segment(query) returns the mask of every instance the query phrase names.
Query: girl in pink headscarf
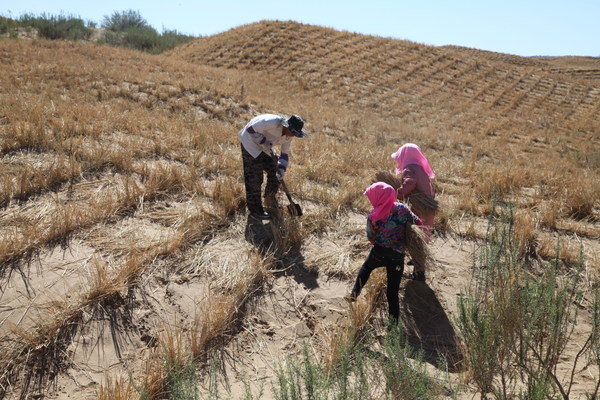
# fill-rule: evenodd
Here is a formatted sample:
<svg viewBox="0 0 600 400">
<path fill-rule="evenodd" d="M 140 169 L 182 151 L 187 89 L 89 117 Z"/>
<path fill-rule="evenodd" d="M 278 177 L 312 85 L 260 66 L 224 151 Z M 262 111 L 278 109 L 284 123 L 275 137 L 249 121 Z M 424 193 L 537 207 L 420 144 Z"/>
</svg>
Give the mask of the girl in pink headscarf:
<svg viewBox="0 0 600 400">
<path fill-rule="evenodd" d="M 355 301 L 373 270 L 378 267 L 385 266 L 387 273 L 387 288 L 386 293 L 390 317 L 397 323 L 399 315 L 399 287 L 404 267 L 405 241 L 407 225 L 412 223 L 421 224 L 420 219 L 410 211 L 408 207 L 402 203 L 396 201 L 396 190 L 390 185 L 383 182 L 376 182 L 367 188 L 364 193 L 372 204 L 373 208 L 367 219 L 366 230 L 367 236 L 373 247 L 360 269 L 352 291 L 346 298 L 349 301 Z"/>
<path fill-rule="evenodd" d="M 398 199 L 411 202 L 411 209 L 423 222 L 423 230 L 425 234 L 425 242 L 429 243 L 433 228 L 437 205 L 434 188 L 431 182 L 435 175 L 428 161 L 416 144 L 408 143 L 402 146 L 394 153 L 390 156 L 397 162 L 396 174 L 401 174 L 402 178 L 402 182 L 401 186 L 397 188 L 397 195 Z M 425 273 L 423 266 L 415 265 L 415 271 L 413 274 L 413 279 L 425 281 Z M 421 196 L 422 201 L 418 201 L 417 196 Z"/>
</svg>

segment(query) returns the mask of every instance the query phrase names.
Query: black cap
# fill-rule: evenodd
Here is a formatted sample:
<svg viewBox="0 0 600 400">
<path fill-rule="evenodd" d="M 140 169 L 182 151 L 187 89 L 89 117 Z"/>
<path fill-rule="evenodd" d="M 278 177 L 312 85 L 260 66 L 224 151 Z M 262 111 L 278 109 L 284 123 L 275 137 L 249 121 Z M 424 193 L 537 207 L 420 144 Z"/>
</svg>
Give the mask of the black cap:
<svg viewBox="0 0 600 400">
<path fill-rule="evenodd" d="M 308 134 L 303 130 L 304 122 L 300 116 L 294 114 L 287 119 L 283 121 L 283 126 L 287 128 L 294 136 L 302 138 Z"/>
</svg>

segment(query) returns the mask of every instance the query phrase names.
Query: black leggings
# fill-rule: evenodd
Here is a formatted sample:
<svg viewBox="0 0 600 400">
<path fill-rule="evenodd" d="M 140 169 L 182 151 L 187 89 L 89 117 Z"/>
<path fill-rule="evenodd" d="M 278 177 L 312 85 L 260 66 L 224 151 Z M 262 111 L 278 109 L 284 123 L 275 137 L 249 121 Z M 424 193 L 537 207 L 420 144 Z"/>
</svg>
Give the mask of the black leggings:
<svg viewBox="0 0 600 400">
<path fill-rule="evenodd" d="M 387 274 L 387 288 L 386 293 L 388 304 L 389 314 L 396 322 L 399 317 L 399 288 L 404 266 L 404 253 L 400 253 L 391 249 L 375 245 L 371 250 L 367 258 L 360 269 L 352 291 L 353 295 L 358 296 L 361 290 L 369 279 L 371 273 L 375 268 L 385 266 Z"/>
</svg>

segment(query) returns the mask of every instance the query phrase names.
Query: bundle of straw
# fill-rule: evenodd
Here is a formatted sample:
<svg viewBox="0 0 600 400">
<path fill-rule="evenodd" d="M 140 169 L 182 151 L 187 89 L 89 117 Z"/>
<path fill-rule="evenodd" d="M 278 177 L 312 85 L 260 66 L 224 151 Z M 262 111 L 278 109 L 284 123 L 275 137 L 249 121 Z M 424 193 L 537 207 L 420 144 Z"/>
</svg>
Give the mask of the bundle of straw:
<svg viewBox="0 0 600 400">
<path fill-rule="evenodd" d="M 434 258 L 428 245 L 425 241 L 425 232 L 416 225 L 408 223 L 406 231 L 406 250 L 413 260 L 415 271 L 419 270 L 422 271 L 430 271 L 434 264 Z"/>
<path fill-rule="evenodd" d="M 394 188 L 396 191 L 402 184 L 402 178 L 389 172 L 378 172 L 375 174 L 375 178 L 372 183 L 379 182 L 383 182 L 388 184 Z"/>
<path fill-rule="evenodd" d="M 406 201 L 413 212 L 419 216 L 436 214 L 439 210 L 439 202 L 436 200 L 415 189 L 407 196 Z M 402 178 L 389 172 L 376 172 L 374 182 L 384 182 L 392 186 L 396 191 L 402 184 Z"/>
<path fill-rule="evenodd" d="M 436 214 L 439 210 L 439 202 L 435 199 L 430 197 L 419 191 L 415 189 L 410 194 L 407 198 L 407 202 L 412 211 L 419 216 L 430 215 Z"/>
</svg>

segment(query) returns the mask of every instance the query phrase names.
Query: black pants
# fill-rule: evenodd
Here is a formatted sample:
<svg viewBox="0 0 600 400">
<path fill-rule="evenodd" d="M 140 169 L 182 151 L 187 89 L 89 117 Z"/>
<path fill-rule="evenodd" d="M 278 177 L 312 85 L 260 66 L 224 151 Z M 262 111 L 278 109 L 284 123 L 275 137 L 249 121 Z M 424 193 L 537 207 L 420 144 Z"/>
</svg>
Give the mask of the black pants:
<svg viewBox="0 0 600 400">
<path fill-rule="evenodd" d="M 387 274 L 387 287 L 386 294 L 388 303 L 389 315 L 398 321 L 399 315 L 399 288 L 404 266 L 404 253 L 400 253 L 391 249 L 375 245 L 371 250 L 367 258 L 360 269 L 352 291 L 353 295 L 358 296 L 361 290 L 369 279 L 371 273 L 375 268 L 385 266 Z"/>
<path fill-rule="evenodd" d="M 252 213 L 256 212 L 259 213 L 264 211 L 261 198 L 261 191 L 264 178 L 263 173 L 266 172 L 267 176 L 267 183 L 265 189 L 265 195 L 273 194 L 277 193 L 279 186 L 279 182 L 276 176 L 276 166 L 272 157 L 263 152 L 256 158 L 252 157 L 242 145 L 241 147 L 246 196 L 248 210 Z"/>
</svg>

